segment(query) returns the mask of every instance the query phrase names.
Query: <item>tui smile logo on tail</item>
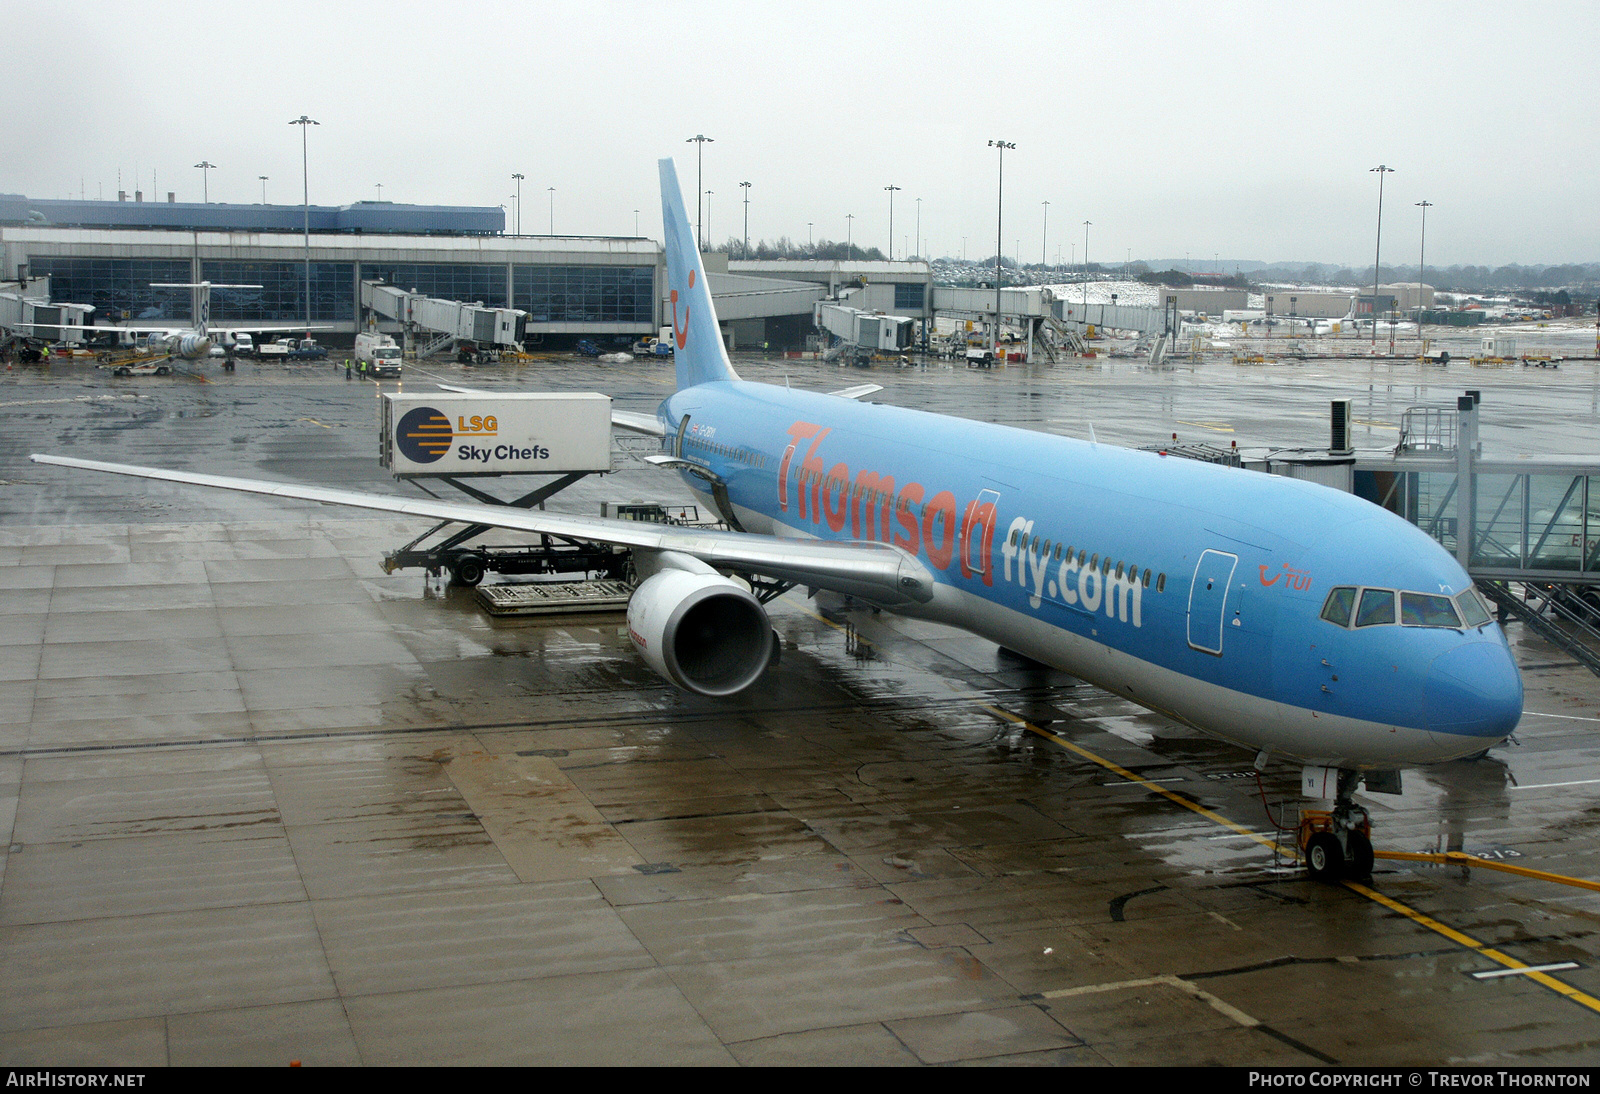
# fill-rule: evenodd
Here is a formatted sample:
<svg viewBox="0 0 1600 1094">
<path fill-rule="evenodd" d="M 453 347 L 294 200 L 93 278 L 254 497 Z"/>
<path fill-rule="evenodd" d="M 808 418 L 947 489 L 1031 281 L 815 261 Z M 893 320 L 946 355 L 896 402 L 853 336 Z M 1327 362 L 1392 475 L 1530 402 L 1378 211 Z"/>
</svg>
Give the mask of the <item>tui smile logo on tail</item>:
<svg viewBox="0 0 1600 1094">
<path fill-rule="evenodd" d="M 677 310 L 678 292 L 675 288 L 670 293 L 673 315 L 674 336 L 678 349 L 684 349 L 688 335 L 688 328 L 691 306 L 686 303 L 683 316 L 682 323 L 679 322 Z M 690 269 L 688 276 L 689 287 L 694 287 L 696 273 L 695 269 Z"/>
</svg>

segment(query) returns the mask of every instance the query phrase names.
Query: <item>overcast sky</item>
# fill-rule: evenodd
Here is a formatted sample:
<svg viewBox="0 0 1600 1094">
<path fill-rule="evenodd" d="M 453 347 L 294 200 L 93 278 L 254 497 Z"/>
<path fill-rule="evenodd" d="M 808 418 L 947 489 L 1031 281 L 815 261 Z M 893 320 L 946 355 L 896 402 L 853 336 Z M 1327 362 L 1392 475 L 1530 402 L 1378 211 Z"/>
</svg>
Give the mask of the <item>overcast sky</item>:
<svg viewBox="0 0 1600 1094">
<path fill-rule="evenodd" d="M 118 184 L 198 202 L 205 159 L 212 201 L 260 202 L 263 174 L 271 203 L 301 200 L 301 132 L 289 119 L 310 115 L 310 201 L 334 205 L 379 197 L 405 203 L 508 205 L 521 171 L 524 232 L 549 230 L 568 234 L 613 234 L 661 235 L 655 159 L 674 155 L 692 208 L 695 135 L 702 132 L 714 238 L 743 234 L 742 181 L 750 181 L 750 238 L 845 239 L 889 250 L 889 184 L 894 192 L 894 254 L 915 248 L 917 213 L 931 255 L 994 254 L 997 158 L 989 139 L 1015 142 L 1005 159 L 1004 250 L 1025 260 L 1082 258 L 1085 219 L 1091 259 L 1230 259 L 1371 263 L 1381 162 L 1395 169 L 1384 181 L 1384 262 L 1417 262 L 1421 200 L 1428 200 L 1427 264 L 1600 262 L 1599 4 L 1585 3 L 1179 3 L 707 2 L 405 2 L 139 3 L 9 0 L 11 132 L 0 189 L 36 197 L 114 197 Z"/>
</svg>

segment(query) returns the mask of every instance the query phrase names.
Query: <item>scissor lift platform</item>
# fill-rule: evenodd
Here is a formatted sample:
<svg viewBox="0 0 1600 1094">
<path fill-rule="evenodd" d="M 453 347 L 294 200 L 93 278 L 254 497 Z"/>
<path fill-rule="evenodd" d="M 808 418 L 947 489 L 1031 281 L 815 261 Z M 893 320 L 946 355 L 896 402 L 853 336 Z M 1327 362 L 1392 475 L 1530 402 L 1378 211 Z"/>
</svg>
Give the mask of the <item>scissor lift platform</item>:
<svg viewBox="0 0 1600 1094">
<path fill-rule="evenodd" d="M 575 613 L 618 612 L 625 610 L 632 591 L 632 585 L 622 580 L 590 580 L 486 585 L 478 588 L 477 599 L 490 614 L 498 616 L 552 615 Z"/>
</svg>

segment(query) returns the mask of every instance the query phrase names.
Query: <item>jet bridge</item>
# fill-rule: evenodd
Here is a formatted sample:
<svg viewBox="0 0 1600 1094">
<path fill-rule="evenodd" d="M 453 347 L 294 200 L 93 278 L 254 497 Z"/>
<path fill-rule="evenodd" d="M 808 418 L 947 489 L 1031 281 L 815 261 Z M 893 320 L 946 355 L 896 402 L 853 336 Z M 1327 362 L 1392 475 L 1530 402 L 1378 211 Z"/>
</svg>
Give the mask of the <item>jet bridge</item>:
<svg viewBox="0 0 1600 1094">
<path fill-rule="evenodd" d="M 1043 327 L 1053 336 L 1041 340 L 1046 353 L 1054 360 L 1056 345 L 1064 345 L 1079 353 L 1085 348 L 1084 338 L 1091 327 L 1136 332 L 1154 342 L 1150 363 L 1156 364 L 1178 332 L 1176 308 L 1074 303 L 1060 297 L 1048 287 L 1025 287 L 976 289 L 935 286 L 932 296 L 933 309 L 937 314 L 988 319 L 995 315 L 997 299 L 1001 318 L 1026 325 L 1030 352 Z"/>
<path fill-rule="evenodd" d="M 902 353 L 912 348 L 917 322 L 916 318 L 866 311 L 835 302 L 820 302 L 814 305 L 813 318 L 815 325 L 839 340 L 838 351 L 852 357 L 869 357 L 878 353 Z"/>
<path fill-rule="evenodd" d="M 66 303 L 49 303 L 48 298 L 48 282 L 44 283 L 43 292 L 39 292 L 39 282 L 33 282 L 19 291 L 0 291 L 0 328 L 8 332 L 11 337 L 29 338 L 50 342 L 62 342 L 79 345 L 84 343 L 89 332 L 83 329 L 87 318 L 95 309 L 89 305 Z"/>
<path fill-rule="evenodd" d="M 370 313 L 400 323 L 406 339 L 406 352 L 411 354 L 414 335 L 432 336 L 416 352 L 416 356 L 426 356 L 456 342 L 467 341 L 482 347 L 522 348 L 528 314 L 518 309 L 484 307 L 480 305 L 429 297 L 418 292 L 409 292 L 383 282 L 363 280 L 361 284 L 361 303 Z"/>
</svg>

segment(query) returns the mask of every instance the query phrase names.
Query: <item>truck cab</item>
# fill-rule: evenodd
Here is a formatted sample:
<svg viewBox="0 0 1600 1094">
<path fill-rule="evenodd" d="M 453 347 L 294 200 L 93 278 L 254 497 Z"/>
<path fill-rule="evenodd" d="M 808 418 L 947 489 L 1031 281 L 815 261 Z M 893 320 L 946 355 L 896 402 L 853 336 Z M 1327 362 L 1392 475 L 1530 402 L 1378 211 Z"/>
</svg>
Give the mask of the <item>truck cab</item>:
<svg viewBox="0 0 1600 1094">
<path fill-rule="evenodd" d="M 354 357 L 362 364 L 362 371 L 378 376 L 400 376 L 402 372 L 402 351 L 390 335 L 364 332 L 356 336 L 354 344 Z"/>
</svg>

